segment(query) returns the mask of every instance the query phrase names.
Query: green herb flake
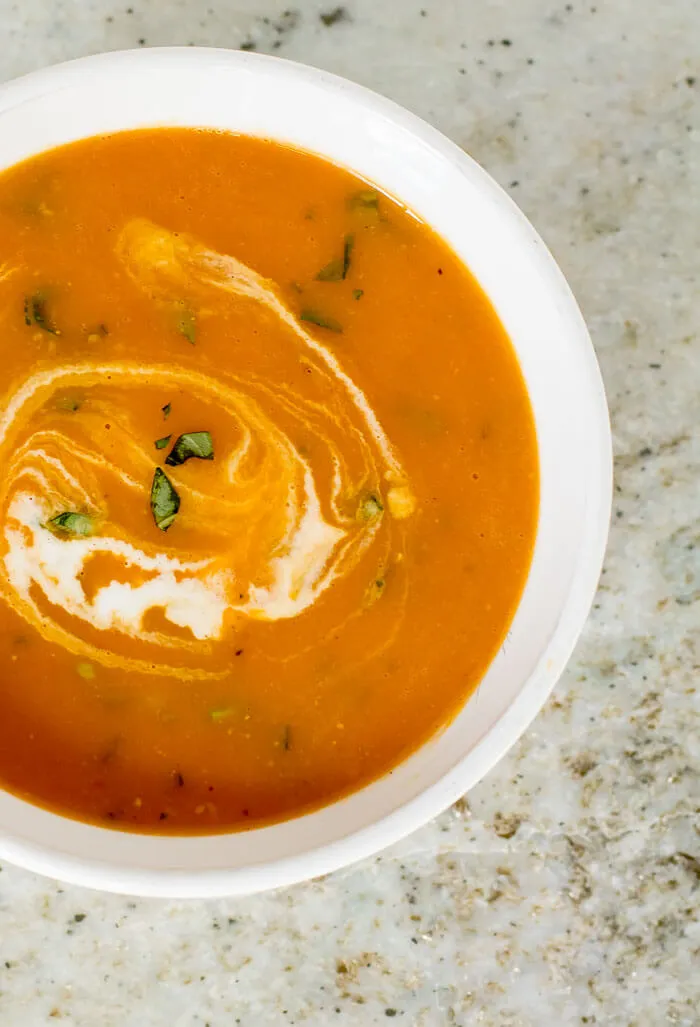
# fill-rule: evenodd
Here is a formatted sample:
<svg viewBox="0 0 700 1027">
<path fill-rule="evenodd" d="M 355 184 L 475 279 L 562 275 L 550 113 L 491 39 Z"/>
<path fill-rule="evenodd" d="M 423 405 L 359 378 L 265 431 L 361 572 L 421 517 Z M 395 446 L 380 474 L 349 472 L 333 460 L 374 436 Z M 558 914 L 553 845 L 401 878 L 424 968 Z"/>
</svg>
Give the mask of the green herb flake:
<svg viewBox="0 0 700 1027">
<path fill-rule="evenodd" d="M 343 279 L 346 278 L 350 267 L 352 252 L 354 248 L 354 236 L 351 234 L 347 234 L 344 239 L 343 260 Z"/>
<path fill-rule="evenodd" d="M 94 529 L 94 523 L 92 518 L 87 515 L 76 512 L 64 512 L 50 519 L 46 527 L 55 533 L 70 535 L 76 537 L 86 537 L 92 534 Z"/>
<path fill-rule="evenodd" d="M 366 189 L 354 193 L 349 199 L 348 204 L 351 210 L 362 210 L 366 211 L 371 210 L 378 211 L 379 207 L 379 195 L 376 190 Z"/>
<path fill-rule="evenodd" d="M 364 600 L 364 606 L 369 607 L 373 605 L 383 596 L 386 585 L 385 577 L 378 577 L 372 581 L 366 590 Z"/>
<path fill-rule="evenodd" d="M 168 435 L 155 441 L 154 445 L 157 450 L 162 450 L 167 446 L 171 439 L 173 435 Z"/>
<path fill-rule="evenodd" d="M 352 296 L 355 301 L 360 300 L 364 294 L 364 289 L 353 289 Z"/>
<path fill-rule="evenodd" d="M 320 270 L 316 276 L 317 281 L 330 282 L 336 282 L 344 280 L 347 276 L 350 266 L 352 253 L 354 246 L 354 236 L 350 234 L 345 236 L 342 256 L 331 261 Z"/>
<path fill-rule="evenodd" d="M 96 674 L 94 665 L 86 661 L 78 662 L 76 669 L 79 676 L 85 680 L 94 680 Z"/>
<path fill-rule="evenodd" d="M 369 521 L 379 516 L 383 513 L 384 507 L 379 497 L 374 493 L 364 497 L 358 508 L 357 515 L 357 519 L 363 521 Z"/>
<path fill-rule="evenodd" d="M 322 328 L 338 333 L 342 333 L 343 329 L 341 324 L 335 319 L 331 317 L 322 314 L 317 311 L 310 309 L 305 309 L 301 311 L 300 317 L 302 321 L 310 323 Z"/>
<path fill-rule="evenodd" d="M 88 342 L 94 343 L 98 342 L 109 334 L 109 330 L 107 326 L 103 321 L 95 326 L 85 329 Z"/>
<path fill-rule="evenodd" d="M 192 457 L 211 461 L 214 456 L 213 444 L 211 434 L 207 431 L 199 431 L 180 435 L 166 459 L 165 463 L 170 466 L 179 466 Z"/>
<path fill-rule="evenodd" d="M 81 408 L 84 399 L 75 395 L 67 394 L 55 397 L 55 407 L 60 410 L 73 413 L 77 411 Z"/>
<path fill-rule="evenodd" d="M 161 408 L 165 421 L 168 418 L 171 412 L 171 403 L 167 403 Z"/>
<path fill-rule="evenodd" d="M 344 262 L 343 258 L 334 258 L 319 271 L 316 276 L 316 280 L 324 282 L 336 282 L 341 281 L 345 277 L 344 272 Z"/>
<path fill-rule="evenodd" d="M 165 473 L 158 466 L 154 473 L 150 497 L 150 505 L 156 526 L 163 531 L 167 531 L 174 521 L 180 507 L 180 498 L 176 490 Z"/>
<path fill-rule="evenodd" d="M 229 718 L 234 712 L 233 707 L 224 707 L 220 708 L 209 710 L 209 716 L 212 721 L 216 723 L 222 722 Z"/>
<path fill-rule="evenodd" d="M 36 219 L 47 218 L 53 216 L 54 211 L 48 207 L 44 199 L 37 196 L 28 196 L 19 202 L 17 212 L 26 217 L 32 219 Z"/>
<path fill-rule="evenodd" d="M 179 318 L 177 327 L 180 334 L 184 336 L 191 345 L 195 345 L 196 341 L 196 315 L 191 311 L 185 310 Z"/>
<path fill-rule="evenodd" d="M 61 334 L 59 330 L 48 317 L 46 309 L 46 298 L 43 293 L 38 292 L 24 299 L 24 319 L 27 326 L 35 325 L 45 332 L 57 336 Z"/>
</svg>

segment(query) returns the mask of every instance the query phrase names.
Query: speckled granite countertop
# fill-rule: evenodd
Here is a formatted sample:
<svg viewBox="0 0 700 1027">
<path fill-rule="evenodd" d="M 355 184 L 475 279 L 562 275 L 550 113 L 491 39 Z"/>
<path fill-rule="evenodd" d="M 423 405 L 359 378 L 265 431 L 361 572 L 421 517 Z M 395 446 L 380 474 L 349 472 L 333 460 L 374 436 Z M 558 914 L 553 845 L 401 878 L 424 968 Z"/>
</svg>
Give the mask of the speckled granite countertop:
<svg viewBox="0 0 700 1027">
<path fill-rule="evenodd" d="M 3 37 L 0 77 L 7 78 L 44 64 L 104 49 L 182 43 L 247 46 L 327 67 L 382 91 L 432 121 L 476 157 L 510 191 L 546 238 L 573 285 L 592 330 L 611 401 L 617 470 L 613 533 L 599 595 L 583 640 L 552 700 L 514 751 L 457 807 L 381 857 L 316 883 L 245 900 L 190 903 L 132 901 L 56 885 L 5 865 L 0 876 L 0 1026 L 23 1027 L 60 1023 L 93 1027 L 216 1027 L 309 1024 L 493 1025 L 499 1027 L 700 1025 L 700 720 L 697 688 L 700 624 L 700 476 L 698 303 L 700 295 L 700 6 L 697 0 L 639 4 L 633 0 L 349 0 L 345 8 L 309 0 L 79 0 L 0 0 Z"/>
</svg>

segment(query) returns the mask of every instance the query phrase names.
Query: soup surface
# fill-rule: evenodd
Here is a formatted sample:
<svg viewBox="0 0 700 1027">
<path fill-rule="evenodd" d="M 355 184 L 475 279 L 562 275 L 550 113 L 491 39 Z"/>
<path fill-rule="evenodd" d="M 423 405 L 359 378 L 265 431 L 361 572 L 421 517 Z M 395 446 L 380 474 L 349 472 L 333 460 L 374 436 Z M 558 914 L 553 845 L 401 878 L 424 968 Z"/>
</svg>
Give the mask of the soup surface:
<svg viewBox="0 0 700 1027">
<path fill-rule="evenodd" d="M 82 819 L 126 829 L 181 833 L 225 830 L 288 817 L 331 801 L 388 771 L 456 714 L 504 639 L 527 575 L 536 528 L 538 489 L 536 442 L 528 398 L 511 345 L 489 303 L 465 268 L 432 231 L 389 197 L 322 159 L 274 143 L 206 131 L 159 129 L 90 139 L 43 154 L 0 175 L 0 313 L 3 329 L 0 392 L 0 783 L 19 795 Z"/>
</svg>

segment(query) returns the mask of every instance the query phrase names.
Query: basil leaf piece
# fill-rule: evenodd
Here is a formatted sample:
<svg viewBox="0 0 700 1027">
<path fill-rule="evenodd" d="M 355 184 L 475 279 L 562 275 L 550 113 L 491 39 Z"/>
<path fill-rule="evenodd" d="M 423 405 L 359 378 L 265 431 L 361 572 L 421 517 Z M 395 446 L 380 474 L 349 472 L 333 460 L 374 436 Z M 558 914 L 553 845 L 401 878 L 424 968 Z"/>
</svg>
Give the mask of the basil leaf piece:
<svg viewBox="0 0 700 1027">
<path fill-rule="evenodd" d="M 196 318 L 194 313 L 186 309 L 182 314 L 178 321 L 178 330 L 187 340 L 191 345 L 195 345 L 196 341 Z"/>
<path fill-rule="evenodd" d="M 157 467 L 154 474 L 150 498 L 150 504 L 156 526 L 163 531 L 167 531 L 174 521 L 180 507 L 180 498 L 176 490 L 165 473 Z"/>
<path fill-rule="evenodd" d="M 180 435 L 166 459 L 165 463 L 170 466 L 177 466 L 182 464 L 187 460 L 193 457 L 208 460 L 212 460 L 214 456 L 213 444 L 211 434 L 207 431 L 199 431 Z"/>
<path fill-rule="evenodd" d="M 28 327 L 35 323 L 42 330 L 50 334 L 57 336 L 61 334 L 58 328 L 49 320 L 46 310 L 46 298 L 43 293 L 38 292 L 33 295 L 25 298 L 24 303 L 24 315 L 25 323 Z"/>
<path fill-rule="evenodd" d="M 166 403 L 161 409 L 164 416 L 164 420 L 168 418 L 171 412 L 171 403 Z"/>
<path fill-rule="evenodd" d="M 171 439 L 173 435 L 168 435 L 155 441 L 154 445 L 157 450 L 162 450 L 167 446 Z"/>
<path fill-rule="evenodd" d="M 348 234 L 344 238 L 343 254 L 341 258 L 336 258 L 323 267 L 316 276 L 316 280 L 326 282 L 336 282 L 344 280 L 347 276 L 350 267 L 352 251 L 354 246 L 354 235 Z"/>
<path fill-rule="evenodd" d="M 341 281 L 344 277 L 344 260 L 341 258 L 334 258 L 319 271 L 316 276 L 316 280 L 326 282 L 336 282 Z"/>
<path fill-rule="evenodd" d="M 354 246 L 354 237 L 351 233 L 345 236 L 343 254 L 343 279 L 345 279 L 349 270 L 351 261 L 351 257 Z"/>
<path fill-rule="evenodd" d="M 315 325 L 322 328 L 338 333 L 342 333 L 343 329 L 341 324 L 333 318 L 322 314 L 316 311 L 309 309 L 301 310 L 300 318 L 301 320 Z"/>
<path fill-rule="evenodd" d="M 361 299 L 364 294 L 364 290 L 357 288 L 359 289 L 354 289 L 352 295 L 354 300 L 358 300 Z"/>
<path fill-rule="evenodd" d="M 92 518 L 82 513 L 66 511 L 50 519 L 47 526 L 51 530 L 55 532 L 78 537 L 86 537 L 93 533 L 94 524 Z"/>
<path fill-rule="evenodd" d="M 376 190 L 366 189 L 353 194 L 349 199 L 348 204 L 351 209 L 358 210 L 378 210 L 379 204 L 379 195 Z"/>
<path fill-rule="evenodd" d="M 347 205 L 355 224 L 365 229 L 370 229 L 379 225 L 384 218 L 380 204 L 380 194 L 374 189 L 363 189 L 353 194 L 348 198 Z"/>
</svg>

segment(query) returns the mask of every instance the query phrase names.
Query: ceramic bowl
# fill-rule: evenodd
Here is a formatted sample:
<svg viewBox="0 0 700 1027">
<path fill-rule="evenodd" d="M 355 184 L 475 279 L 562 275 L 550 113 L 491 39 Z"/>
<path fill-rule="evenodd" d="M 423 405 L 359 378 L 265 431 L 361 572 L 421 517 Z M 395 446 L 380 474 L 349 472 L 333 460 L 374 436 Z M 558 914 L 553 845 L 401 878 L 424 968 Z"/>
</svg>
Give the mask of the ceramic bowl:
<svg viewBox="0 0 700 1027">
<path fill-rule="evenodd" d="M 585 622 L 600 571 L 607 534 L 611 497 L 611 446 L 607 409 L 599 370 L 587 330 L 567 283 L 540 238 L 507 195 L 459 148 L 415 116 L 366 89 L 313 68 L 259 55 L 212 49 L 176 48 L 102 54 L 38 72 L 0 87 L 0 169 L 53 146 L 89 136 L 149 126 L 201 126 L 276 139 L 319 154 L 355 172 L 397 197 L 435 229 L 470 269 L 488 295 L 513 343 L 525 378 L 535 416 L 541 473 L 540 513 L 534 555 L 525 590 L 505 642 L 473 696 L 447 727 L 388 775 L 336 804 L 278 825 L 217 836 L 171 837 L 132 834 L 80 823 L 41 809 L 0 791 L 0 857 L 46 875 L 107 890 L 144 895 L 191 897 L 244 894 L 320 875 L 373 854 L 434 817 L 476 783 L 513 744 L 539 710 L 563 670 Z"/>
</svg>

